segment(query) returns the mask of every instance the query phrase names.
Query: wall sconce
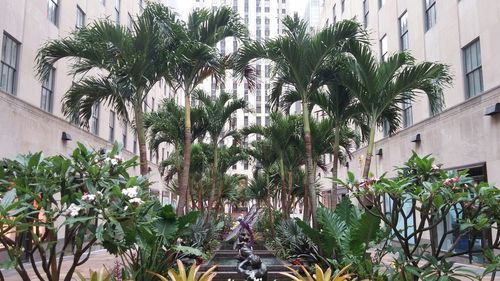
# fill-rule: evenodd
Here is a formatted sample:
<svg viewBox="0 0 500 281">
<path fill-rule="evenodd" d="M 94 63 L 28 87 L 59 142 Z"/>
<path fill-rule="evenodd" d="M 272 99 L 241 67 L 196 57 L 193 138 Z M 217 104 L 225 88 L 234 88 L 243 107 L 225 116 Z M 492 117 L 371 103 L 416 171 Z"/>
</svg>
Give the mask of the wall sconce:
<svg viewBox="0 0 500 281">
<path fill-rule="evenodd" d="M 420 143 L 421 141 L 421 134 L 419 133 L 417 134 L 413 137 L 411 138 L 411 142 Z"/>
<path fill-rule="evenodd" d="M 383 151 L 381 147 L 380 149 L 378 149 L 375 155 L 382 156 L 383 155 Z"/>
<path fill-rule="evenodd" d="M 69 133 L 63 132 L 62 133 L 61 139 L 64 141 L 71 141 L 72 139 L 71 135 Z"/>
<path fill-rule="evenodd" d="M 486 108 L 485 113 L 485 115 L 490 116 L 496 115 L 496 114 L 500 113 L 500 103 L 495 103 L 495 104 L 491 106 Z"/>
</svg>

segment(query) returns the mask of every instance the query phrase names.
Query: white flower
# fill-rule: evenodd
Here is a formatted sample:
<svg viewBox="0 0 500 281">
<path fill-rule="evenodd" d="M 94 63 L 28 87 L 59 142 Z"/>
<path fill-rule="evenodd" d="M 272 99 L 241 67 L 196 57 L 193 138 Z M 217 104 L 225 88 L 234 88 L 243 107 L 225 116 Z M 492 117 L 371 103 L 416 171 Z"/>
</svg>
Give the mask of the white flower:
<svg viewBox="0 0 500 281">
<path fill-rule="evenodd" d="M 83 209 L 82 207 L 73 203 L 68 207 L 68 209 L 66 211 L 66 215 L 68 215 L 72 217 L 74 217 L 78 216 L 79 212 L 79 211 Z"/>
<path fill-rule="evenodd" d="M 111 165 L 115 166 L 116 165 L 118 164 L 118 160 L 116 159 L 111 159 L 110 161 Z"/>
<path fill-rule="evenodd" d="M 86 193 L 87 194 L 82 195 L 82 200 L 86 202 L 91 202 L 95 201 L 96 197 L 94 194 L 90 194 Z"/>
<path fill-rule="evenodd" d="M 101 199 L 103 197 L 103 193 L 99 191 L 97 191 L 96 193 Z"/>
<path fill-rule="evenodd" d="M 142 199 L 138 198 L 133 198 L 129 199 L 129 202 L 133 204 L 135 203 L 139 205 L 143 203 L 144 201 Z"/>
<path fill-rule="evenodd" d="M 137 197 L 138 191 L 138 186 L 133 186 L 133 187 L 122 190 L 122 194 L 130 198 L 134 198 Z"/>
</svg>

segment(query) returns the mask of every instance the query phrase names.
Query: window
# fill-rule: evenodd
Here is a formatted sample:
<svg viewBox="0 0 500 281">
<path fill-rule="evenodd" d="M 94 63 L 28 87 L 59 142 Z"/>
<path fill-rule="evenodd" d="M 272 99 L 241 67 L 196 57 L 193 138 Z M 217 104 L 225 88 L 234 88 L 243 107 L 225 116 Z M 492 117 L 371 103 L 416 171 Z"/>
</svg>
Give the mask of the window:
<svg viewBox="0 0 500 281">
<path fill-rule="evenodd" d="M 146 96 L 143 102 L 143 112 L 146 113 L 147 111 L 148 106 L 147 101 L 147 96 Z"/>
<path fill-rule="evenodd" d="M 390 134 L 390 125 L 389 121 L 385 120 L 384 120 L 382 124 L 383 137 L 388 137 Z"/>
<path fill-rule="evenodd" d="M 480 43 L 479 38 L 463 48 L 463 53 L 465 73 L 465 78 L 466 94 L 467 98 L 475 96 L 482 92 L 484 87 L 483 83 L 483 79 L 481 57 Z"/>
<path fill-rule="evenodd" d="M 144 1 L 143 0 L 139 0 L 139 4 L 140 12 L 142 13 L 144 9 Z"/>
<path fill-rule="evenodd" d="M 341 13 L 344 13 L 345 9 L 345 0 L 342 0 L 341 3 Z"/>
<path fill-rule="evenodd" d="M 387 37 L 385 34 L 380 40 L 380 47 L 381 61 L 386 61 L 387 57 L 388 50 L 387 47 Z"/>
<path fill-rule="evenodd" d="M 42 83 L 41 94 L 41 99 L 40 108 L 48 112 L 52 112 L 53 105 L 54 85 L 54 79 L 55 69 L 51 68 L 49 72 L 45 78 Z"/>
<path fill-rule="evenodd" d="M 84 26 L 85 26 L 85 14 L 83 10 L 77 5 L 76 17 L 76 21 L 75 26 L 76 28 L 80 28 Z"/>
<path fill-rule="evenodd" d="M 47 17 L 54 25 L 57 25 L 58 23 L 58 0 L 48 0 Z"/>
<path fill-rule="evenodd" d="M 428 30 L 433 27 L 436 23 L 437 19 L 436 14 L 436 9 L 435 4 L 436 6 L 436 0 L 425 0 L 425 29 Z"/>
<path fill-rule="evenodd" d="M 261 118 L 262 117 L 258 116 L 256 118 L 256 124 L 260 126 L 262 122 L 261 123 Z"/>
<path fill-rule="evenodd" d="M 128 30 L 130 32 L 132 32 L 133 28 L 133 19 L 130 13 L 128 13 L 127 31 Z"/>
<path fill-rule="evenodd" d="M 265 13 L 269 13 L 270 12 L 270 8 L 271 7 L 267 6 L 265 8 Z"/>
<path fill-rule="evenodd" d="M 17 70 L 18 60 L 18 56 L 20 44 L 11 37 L 4 33 L 3 37 L 2 46 L 2 52 L 0 72 L 0 90 L 10 94 L 15 94 L 16 90 Z"/>
<path fill-rule="evenodd" d="M 123 148 L 126 149 L 127 147 L 128 130 L 128 126 L 126 121 L 124 119 L 122 126 L 123 126 L 122 135 L 122 140 Z"/>
<path fill-rule="evenodd" d="M 406 10 L 401 16 L 399 19 L 400 35 L 400 49 L 401 51 L 405 51 L 408 50 L 409 46 L 408 27 L 408 23 L 407 14 Z"/>
<path fill-rule="evenodd" d="M 247 0 L 245 0 L 244 5 L 244 12 L 247 13 L 249 12 L 249 1 Z"/>
<path fill-rule="evenodd" d="M 238 9 L 238 0 L 233 0 L 233 4 L 232 8 L 236 13 Z"/>
<path fill-rule="evenodd" d="M 270 123 L 269 116 L 266 116 L 265 119 L 265 126 L 269 126 Z"/>
<path fill-rule="evenodd" d="M 114 130 L 115 128 L 115 113 L 114 111 L 110 111 L 109 120 L 109 136 L 108 140 L 111 142 L 114 142 L 115 138 Z"/>
<path fill-rule="evenodd" d="M 104 0 L 100 0 L 100 2 L 104 7 L 106 3 L 106 1 Z"/>
<path fill-rule="evenodd" d="M 162 148 L 162 161 L 166 160 L 165 159 L 165 148 Z"/>
<path fill-rule="evenodd" d="M 403 127 L 406 128 L 412 125 L 413 124 L 412 113 L 412 105 L 411 100 L 405 100 L 401 105 L 402 111 L 402 115 Z"/>
<path fill-rule="evenodd" d="M 249 121 L 248 116 L 244 116 L 244 127 L 248 127 L 248 123 Z"/>
<path fill-rule="evenodd" d="M 379 8 L 379 9 L 385 4 L 385 0 L 378 0 Z"/>
<path fill-rule="evenodd" d="M 261 73 L 261 66 L 262 65 L 258 64 L 256 66 L 256 76 L 259 77 L 260 77 Z"/>
<path fill-rule="evenodd" d="M 286 14 L 286 9 L 282 9 L 282 14 Z"/>
<path fill-rule="evenodd" d="M 270 65 L 265 65 L 265 77 L 268 78 L 270 77 Z"/>
<path fill-rule="evenodd" d="M 364 26 L 366 29 L 368 25 L 369 13 L 369 0 L 364 0 L 363 3 L 364 22 Z"/>
<path fill-rule="evenodd" d="M 133 143 L 133 153 L 136 154 L 137 154 L 137 136 L 135 136 Z"/>
<path fill-rule="evenodd" d="M 220 43 L 220 50 L 222 55 L 224 56 L 226 54 L 225 47 L 225 40 L 223 39 Z"/>
<path fill-rule="evenodd" d="M 237 166 L 236 164 L 231 167 L 233 168 L 231 169 L 236 170 Z"/>
<path fill-rule="evenodd" d="M 152 96 L 151 102 L 152 106 L 151 104 L 151 111 L 154 111 L 155 104 L 155 100 Z"/>
<path fill-rule="evenodd" d="M 116 24 L 120 24 L 120 14 L 121 0 L 115 0 L 115 8 L 114 6 L 115 14 L 115 20 Z"/>
<path fill-rule="evenodd" d="M 90 130 L 92 134 L 98 135 L 99 129 L 99 123 L 100 107 L 99 103 L 95 103 L 92 107 L 92 110 L 90 122 Z"/>
<path fill-rule="evenodd" d="M 238 44 L 236 39 L 233 39 L 233 51 L 237 51 L 238 47 Z"/>
<path fill-rule="evenodd" d="M 248 161 L 244 161 L 244 170 L 248 170 L 249 169 L 249 165 Z"/>
<path fill-rule="evenodd" d="M 332 24 L 335 25 L 337 21 L 336 5 L 337 4 L 334 4 L 332 12 L 333 13 Z"/>
</svg>

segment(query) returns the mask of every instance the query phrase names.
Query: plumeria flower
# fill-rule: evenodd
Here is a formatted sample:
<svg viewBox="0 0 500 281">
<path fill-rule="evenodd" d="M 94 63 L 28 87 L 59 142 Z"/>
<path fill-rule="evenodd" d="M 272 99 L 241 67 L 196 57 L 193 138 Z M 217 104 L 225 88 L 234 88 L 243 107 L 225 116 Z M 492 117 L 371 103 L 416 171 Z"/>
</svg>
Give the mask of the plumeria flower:
<svg viewBox="0 0 500 281">
<path fill-rule="evenodd" d="M 96 193 L 101 199 L 103 197 L 103 193 L 101 191 L 97 191 Z"/>
<path fill-rule="evenodd" d="M 130 198 L 134 198 L 137 197 L 138 193 L 138 186 L 133 186 L 133 187 L 122 190 L 122 194 Z"/>
<path fill-rule="evenodd" d="M 79 212 L 83 209 L 82 207 L 73 203 L 68 207 L 68 208 L 65 213 L 67 215 L 74 217 L 78 216 Z"/>
<path fill-rule="evenodd" d="M 129 202 L 132 204 L 136 204 L 139 205 L 143 203 L 144 201 L 140 198 L 131 198 L 130 200 L 129 198 Z"/>
<path fill-rule="evenodd" d="M 86 194 L 82 195 L 82 200 L 86 202 L 89 202 L 90 203 L 95 201 L 96 197 L 94 194 L 84 193 Z"/>
</svg>

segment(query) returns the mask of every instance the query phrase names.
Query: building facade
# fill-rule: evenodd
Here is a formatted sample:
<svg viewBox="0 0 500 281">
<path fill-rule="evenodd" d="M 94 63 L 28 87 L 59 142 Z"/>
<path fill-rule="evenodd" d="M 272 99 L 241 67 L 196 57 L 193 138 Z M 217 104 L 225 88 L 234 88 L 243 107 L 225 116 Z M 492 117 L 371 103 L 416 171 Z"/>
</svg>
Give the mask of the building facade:
<svg viewBox="0 0 500 281">
<path fill-rule="evenodd" d="M 365 0 L 361 1 L 325 0 L 321 8 L 320 27 L 341 20 L 354 18 L 366 27 L 369 34 L 373 50 L 382 59 L 391 54 L 402 51 L 408 51 L 419 61 L 433 61 L 448 64 L 453 78 L 453 85 L 444 91 L 445 107 L 443 111 L 433 114 L 430 110 L 427 98 L 420 95 L 416 101 L 401 104 L 403 127 L 394 135 L 389 135 L 382 129 L 376 134 L 375 154 L 372 160 L 371 171 L 376 175 L 393 172 L 395 166 L 401 165 L 414 151 L 421 155 L 432 154 L 445 169 L 469 169 L 470 174 L 480 180 L 485 180 L 496 184 L 500 182 L 500 117 L 497 113 L 500 109 L 500 58 L 496 53 L 500 40 L 498 27 L 500 23 L 500 2 L 493 0 L 471 0 L 449 1 L 425 0 Z M 347 166 L 341 167 L 339 177 L 345 178 L 348 170 L 360 177 L 366 149 L 362 147 L 354 152 L 354 156 Z"/>
<path fill-rule="evenodd" d="M 0 36 L 1 52 L 0 77 L 0 158 L 12 158 L 19 154 L 41 151 L 46 155 L 62 154 L 67 155 L 76 147 L 77 141 L 95 149 L 108 148 L 116 141 L 124 146 L 123 156 L 131 157 L 139 153 L 138 143 L 132 126 L 123 121 L 112 109 L 103 104 L 96 104 L 87 128 L 79 126 L 62 114 L 62 98 L 76 78 L 68 75 L 69 66 L 68 61 L 60 61 L 56 63 L 47 80 L 40 82 L 36 76 L 34 68 L 37 51 L 47 40 L 66 37 L 74 30 L 95 20 L 107 18 L 131 29 L 134 18 L 143 10 L 146 0 L 79 0 L 73 1 L 51 0 L 36 1 L 26 0 L 0 0 Z M 168 147 L 162 146 L 157 154 L 148 150 L 148 158 L 151 169 L 150 177 L 153 182 L 152 193 L 158 196 L 166 203 L 171 203 L 173 199 L 171 193 L 163 189 L 157 166 L 160 161 L 168 156 Z M 157 109 L 162 99 L 174 96 L 165 83 L 159 82 L 148 95 L 143 107 L 148 112 Z M 162 0 L 164 4 L 170 5 L 172 1 Z M 140 173 L 137 166 L 134 173 Z"/>
<path fill-rule="evenodd" d="M 228 125 L 235 129 L 240 129 L 255 124 L 266 126 L 269 122 L 270 105 L 268 103 L 271 92 L 271 63 L 266 60 L 260 60 L 251 65 L 255 68 L 256 78 L 256 82 L 255 89 L 249 89 L 248 84 L 244 81 L 240 81 L 238 77 L 233 77 L 232 71 L 227 71 L 224 84 L 218 85 L 213 81 L 208 78 L 202 86 L 203 89 L 212 96 L 216 96 L 221 91 L 232 93 L 234 97 L 244 99 L 248 105 L 248 109 L 237 111 Z M 194 9 L 201 8 L 216 8 L 222 6 L 227 6 L 238 12 L 243 22 L 248 29 L 250 38 L 257 40 L 263 40 L 275 37 L 281 34 L 283 30 L 282 19 L 290 13 L 289 8 L 289 0 L 194 0 Z M 245 175 L 251 178 L 253 167 L 256 163 L 243 161 L 233 166 L 229 172 L 232 173 Z M 235 52 L 241 44 L 238 40 L 231 38 L 227 38 L 218 44 L 219 50 L 224 54 Z M 252 135 L 243 140 L 243 145 L 247 146 L 253 141 L 259 138 L 259 136 Z M 232 139 L 226 139 L 226 145 L 231 145 Z"/>
</svg>

